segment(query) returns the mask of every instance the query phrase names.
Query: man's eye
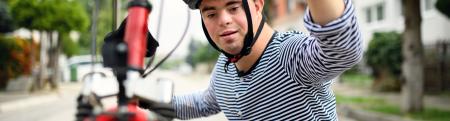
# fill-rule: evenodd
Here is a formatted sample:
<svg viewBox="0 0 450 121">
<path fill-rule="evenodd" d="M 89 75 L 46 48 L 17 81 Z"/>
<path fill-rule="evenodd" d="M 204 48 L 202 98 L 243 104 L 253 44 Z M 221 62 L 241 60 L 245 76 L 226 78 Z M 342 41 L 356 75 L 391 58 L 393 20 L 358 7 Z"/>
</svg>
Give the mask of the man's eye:
<svg viewBox="0 0 450 121">
<path fill-rule="evenodd" d="M 232 11 L 233 11 L 233 12 L 238 10 L 239 7 L 233 7 L 229 10 Z"/>
<path fill-rule="evenodd" d="M 215 17 L 216 14 L 207 14 L 208 19 L 209 18 L 211 18 Z"/>
</svg>

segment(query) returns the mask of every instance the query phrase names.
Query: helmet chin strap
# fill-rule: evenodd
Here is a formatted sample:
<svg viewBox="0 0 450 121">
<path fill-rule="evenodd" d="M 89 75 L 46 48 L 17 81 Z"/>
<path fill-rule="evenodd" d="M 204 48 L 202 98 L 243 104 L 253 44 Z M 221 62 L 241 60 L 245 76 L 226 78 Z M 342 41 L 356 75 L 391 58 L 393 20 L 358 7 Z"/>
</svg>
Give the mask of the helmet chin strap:
<svg viewBox="0 0 450 121">
<path fill-rule="evenodd" d="M 239 54 L 236 55 L 230 54 L 219 48 L 214 42 L 211 38 L 204 23 L 203 18 L 202 21 L 202 27 L 208 41 L 214 48 L 224 54 L 228 59 L 224 67 L 226 73 L 228 69 L 228 65 L 231 63 L 235 63 L 239 61 L 243 56 L 246 56 L 251 53 L 251 51 L 252 47 L 260 35 L 265 23 L 266 19 L 263 15 L 263 17 L 261 21 L 255 36 L 253 36 L 253 24 L 249 7 L 248 2 L 247 0 L 243 0 L 243 7 L 246 15 L 248 26 L 248 31 L 244 39 L 244 45 Z"/>
</svg>

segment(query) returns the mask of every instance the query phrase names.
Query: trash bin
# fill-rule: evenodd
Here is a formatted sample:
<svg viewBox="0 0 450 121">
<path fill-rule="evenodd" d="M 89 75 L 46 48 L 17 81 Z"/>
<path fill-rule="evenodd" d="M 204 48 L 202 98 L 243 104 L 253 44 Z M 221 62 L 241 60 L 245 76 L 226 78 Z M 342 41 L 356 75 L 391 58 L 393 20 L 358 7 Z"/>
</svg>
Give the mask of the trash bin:
<svg viewBox="0 0 450 121">
<path fill-rule="evenodd" d="M 76 64 L 72 64 L 71 66 L 70 64 L 70 82 L 77 82 L 78 81 L 77 76 L 77 65 Z"/>
</svg>

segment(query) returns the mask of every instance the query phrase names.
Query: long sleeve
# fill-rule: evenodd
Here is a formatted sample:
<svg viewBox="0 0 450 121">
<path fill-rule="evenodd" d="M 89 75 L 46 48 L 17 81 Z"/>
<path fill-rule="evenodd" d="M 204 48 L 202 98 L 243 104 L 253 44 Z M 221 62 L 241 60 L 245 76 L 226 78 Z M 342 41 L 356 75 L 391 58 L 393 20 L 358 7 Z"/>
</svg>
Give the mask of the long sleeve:
<svg viewBox="0 0 450 121">
<path fill-rule="evenodd" d="M 309 10 L 307 10 L 304 19 L 305 26 L 310 31 L 310 35 L 305 37 L 297 36 L 292 37 L 283 44 L 282 57 L 285 60 L 283 64 L 292 78 L 298 82 L 307 85 L 312 85 L 319 86 L 331 80 L 344 71 L 350 68 L 359 62 L 362 58 L 362 41 L 355 14 L 354 8 L 350 0 L 345 0 L 345 9 L 343 15 L 337 19 L 323 26 L 314 23 Z"/>
<path fill-rule="evenodd" d="M 219 113 L 221 111 L 219 106 L 216 100 L 216 97 L 214 92 L 212 80 L 211 82 L 207 90 L 206 90 L 191 94 L 179 96 L 174 96 L 173 103 L 173 105 L 175 109 L 177 118 L 184 120 L 196 118 L 205 117 Z"/>
</svg>

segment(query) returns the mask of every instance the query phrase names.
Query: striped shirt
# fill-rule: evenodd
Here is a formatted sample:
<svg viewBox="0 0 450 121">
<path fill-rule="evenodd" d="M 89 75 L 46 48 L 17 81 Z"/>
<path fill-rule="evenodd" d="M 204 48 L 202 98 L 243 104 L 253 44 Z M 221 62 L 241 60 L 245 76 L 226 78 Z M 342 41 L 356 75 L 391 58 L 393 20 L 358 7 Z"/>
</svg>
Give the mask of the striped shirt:
<svg viewBox="0 0 450 121">
<path fill-rule="evenodd" d="M 192 94 L 174 97 L 173 104 L 178 119 L 189 119 L 208 116 L 218 113 L 222 111 L 229 120 L 299 120 L 303 121 L 330 120 L 337 120 L 336 105 L 335 97 L 330 87 L 332 83 L 331 80 L 360 61 L 362 57 L 362 50 L 360 34 L 351 0 L 345 0 L 345 6 L 344 15 L 324 26 L 313 23 L 309 10 L 304 18 L 305 25 L 311 33 L 310 35 L 299 32 L 289 32 L 275 33 L 260 58 L 247 73 L 243 75 L 239 75 L 234 64 L 230 64 L 228 68 L 228 73 L 225 72 L 224 67 L 227 58 L 221 54 L 212 73 L 210 84 L 208 89 L 204 91 Z"/>
</svg>

